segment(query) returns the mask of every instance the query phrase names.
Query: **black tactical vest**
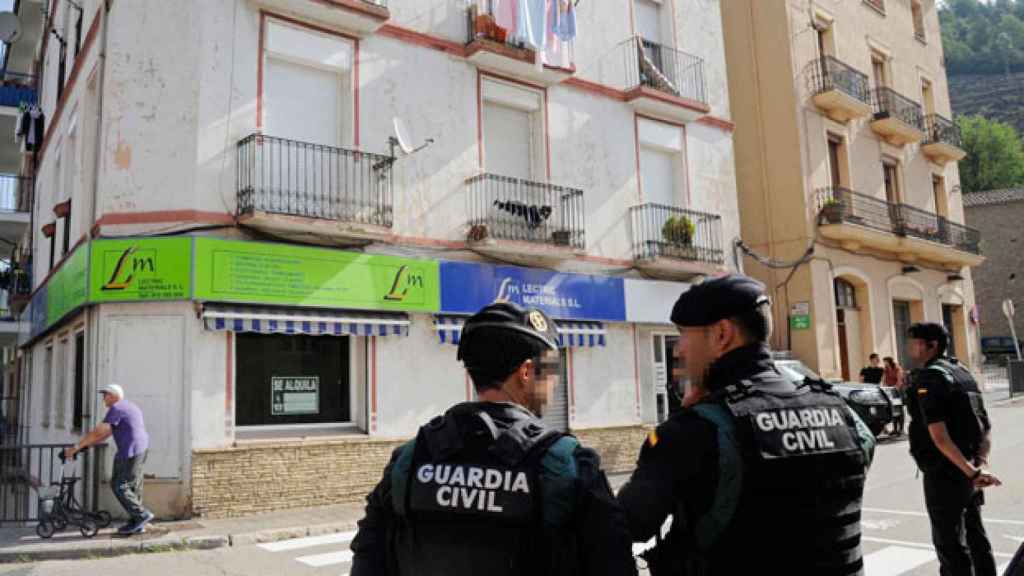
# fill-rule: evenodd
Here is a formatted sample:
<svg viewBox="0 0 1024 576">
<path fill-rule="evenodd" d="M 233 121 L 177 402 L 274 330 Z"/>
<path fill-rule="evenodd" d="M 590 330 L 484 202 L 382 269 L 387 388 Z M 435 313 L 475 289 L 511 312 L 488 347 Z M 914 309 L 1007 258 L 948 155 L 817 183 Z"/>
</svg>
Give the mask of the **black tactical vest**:
<svg viewBox="0 0 1024 576">
<path fill-rule="evenodd" d="M 734 437 L 742 468 L 739 499 L 730 522 L 707 522 L 705 518 L 694 519 L 694 527 L 723 525 L 721 534 L 707 552 L 712 564 L 707 572 L 721 574 L 758 567 L 787 574 L 820 576 L 862 574 L 863 566 L 860 541 L 860 516 L 867 461 L 858 439 L 856 424 L 843 399 L 822 382 L 808 382 L 798 386 L 771 370 L 726 390 L 721 399 L 735 426 Z"/>
<path fill-rule="evenodd" d="M 967 369 L 958 361 L 946 358 L 939 358 L 921 370 L 936 372 L 936 377 L 944 379 L 950 387 L 950 400 L 952 404 L 946 424 L 950 437 L 968 460 L 973 460 L 977 457 L 981 444 L 990 425 L 984 406 L 981 393 L 976 382 Z M 927 421 L 920 405 L 918 390 L 919 371 L 916 378 L 912 378 L 913 388 L 910 394 L 911 400 L 910 404 L 914 418 L 919 418 L 924 425 L 917 427 L 917 434 L 911 435 L 911 451 L 919 466 L 927 472 L 942 469 L 958 477 L 959 472 L 937 448 L 927 433 Z"/>
<path fill-rule="evenodd" d="M 542 423 L 524 410 L 509 406 L 501 419 L 493 418 L 484 410 L 466 404 L 434 420 L 419 431 L 405 478 L 396 503 L 400 527 L 394 532 L 396 564 L 399 574 L 451 576 L 484 574 L 492 576 L 558 573 L 562 570 L 552 571 L 551 559 L 559 540 L 548 537 L 543 525 L 544 503 L 540 480 L 540 462 L 547 450 L 562 437 L 561 433 L 545 429 Z"/>
</svg>

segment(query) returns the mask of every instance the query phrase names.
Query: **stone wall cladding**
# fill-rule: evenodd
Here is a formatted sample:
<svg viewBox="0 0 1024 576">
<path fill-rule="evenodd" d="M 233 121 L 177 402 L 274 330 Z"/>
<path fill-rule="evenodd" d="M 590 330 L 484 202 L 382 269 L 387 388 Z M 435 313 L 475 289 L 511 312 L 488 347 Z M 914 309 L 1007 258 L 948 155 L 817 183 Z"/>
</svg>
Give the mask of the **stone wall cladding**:
<svg viewBox="0 0 1024 576">
<path fill-rule="evenodd" d="M 1019 229 L 1024 214 L 1024 202 L 1016 201 L 1005 203 L 965 207 L 965 216 L 967 225 L 978 229 L 982 235 L 982 252 L 987 261 L 972 270 L 976 302 L 979 308 L 981 336 L 1011 336 L 1008 324 L 1000 309 L 1003 299 L 1012 298 L 1018 307 L 1024 303 L 1024 237 Z M 1024 315 L 1017 315 L 1015 319 L 1015 326 L 1019 338 L 1024 337 Z M 1011 281 L 1010 277 L 1015 274 L 1021 277 Z"/>
<path fill-rule="evenodd" d="M 219 449 L 195 450 L 192 456 L 192 516 L 212 518 L 238 516 L 283 509 L 362 501 L 379 481 L 393 450 L 407 440 L 382 440 L 361 438 L 318 442 L 270 443 Z M 598 450 L 605 471 L 611 473 L 629 472 L 633 469 L 642 443 L 649 429 L 640 426 L 578 430 L 573 431 L 582 444 Z"/>
</svg>

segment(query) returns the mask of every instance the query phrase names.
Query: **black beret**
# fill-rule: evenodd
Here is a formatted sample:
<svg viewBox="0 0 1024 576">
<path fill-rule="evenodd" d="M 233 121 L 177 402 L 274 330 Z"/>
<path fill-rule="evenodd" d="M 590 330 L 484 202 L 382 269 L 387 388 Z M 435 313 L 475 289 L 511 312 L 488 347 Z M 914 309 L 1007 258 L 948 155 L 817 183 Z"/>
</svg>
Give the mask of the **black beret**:
<svg viewBox="0 0 1024 576">
<path fill-rule="evenodd" d="M 495 350 L 485 358 L 467 358 L 467 351 L 471 349 L 476 351 L 485 350 L 492 345 L 488 335 L 498 332 L 505 333 L 509 336 L 521 338 L 537 343 L 541 347 L 558 351 L 558 335 L 555 323 L 541 310 L 534 308 L 524 308 L 512 302 L 496 301 L 482 309 L 466 320 L 462 328 L 459 346 L 457 353 L 457 359 L 464 362 L 468 368 L 478 368 L 488 364 L 501 355 L 501 351 Z"/>
<path fill-rule="evenodd" d="M 706 280 L 693 286 L 681 294 L 674 306 L 671 315 L 671 321 L 678 326 L 700 327 L 710 325 L 720 320 L 732 317 L 768 303 L 769 299 L 765 292 L 764 284 L 747 276 L 733 274 Z"/>
</svg>

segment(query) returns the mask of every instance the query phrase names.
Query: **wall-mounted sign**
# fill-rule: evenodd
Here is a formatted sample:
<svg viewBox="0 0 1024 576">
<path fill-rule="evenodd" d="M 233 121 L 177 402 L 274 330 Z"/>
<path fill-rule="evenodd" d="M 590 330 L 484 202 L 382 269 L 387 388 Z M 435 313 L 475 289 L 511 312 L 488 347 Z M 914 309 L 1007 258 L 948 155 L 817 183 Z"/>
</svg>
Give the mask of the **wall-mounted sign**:
<svg viewBox="0 0 1024 576">
<path fill-rule="evenodd" d="M 439 275 L 437 262 L 349 252 L 300 246 L 202 238 L 196 238 L 195 253 L 195 296 L 196 300 L 378 310 L 436 312 L 439 308 Z"/>
<path fill-rule="evenodd" d="M 275 377 L 271 377 L 271 413 L 275 416 L 306 415 L 319 414 L 319 376 L 285 377 Z"/>
<path fill-rule="evenodd" d="M 90 301 L 97 302 L 183 300 L 191 298 L 191 237 L 176 237 L 171 238 L 147 238 L 120 240 L 96 240 L 91 245 Z"/>
<path fill-rule="evenodd" d="M 474 263 L 445 261 L 441 263 L 441 308 L 444 313 L 471 314 L 496 300 L 507 300 L 524 306 L 540 308 L 553 318 L 587 320 L 626 321 L 623 279 L 553 272 L 545 270 Z"/>
</svg>

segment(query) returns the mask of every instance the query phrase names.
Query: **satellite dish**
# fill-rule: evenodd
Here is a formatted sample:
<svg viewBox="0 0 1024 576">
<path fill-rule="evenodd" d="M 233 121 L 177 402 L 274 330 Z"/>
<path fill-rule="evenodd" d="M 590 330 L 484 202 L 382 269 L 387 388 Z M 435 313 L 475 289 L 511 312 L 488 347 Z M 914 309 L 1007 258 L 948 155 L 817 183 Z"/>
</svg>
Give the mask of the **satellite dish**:
<svg viewBox="0 0 1024 576">
<path fill-rule="evenodd" d="M 391 147 L 391 155 L 395 157 L 395 147 L 399 148 L 404 155 L 411 155 L 425 148 L 435 141 L 431 138 L 425 139 L 423 144 L 417 147 L 413 147 L 410 143 L 409 133 L 404 121 L 400 118 L 394 116 L 393 121 L 394 136 L 389 138 L 389 143 Z"/>
<path fill-rule="evenodd" d="M 20 37 L 21 31 L 21 25 L 17 15 L 12 12 L 2 12 L 0 15 L 0 41 L 8 44 L 12 44 Z"/>
<path fill-rule="evenodd" d="M 413 152 L 413 147 L 409 144 L 408 131 L 404 121 L 397 117 L 393 117 L 393 125 L 395 137 L 397 144 L 404 154 L 408 155 Z"/>
</svg>

